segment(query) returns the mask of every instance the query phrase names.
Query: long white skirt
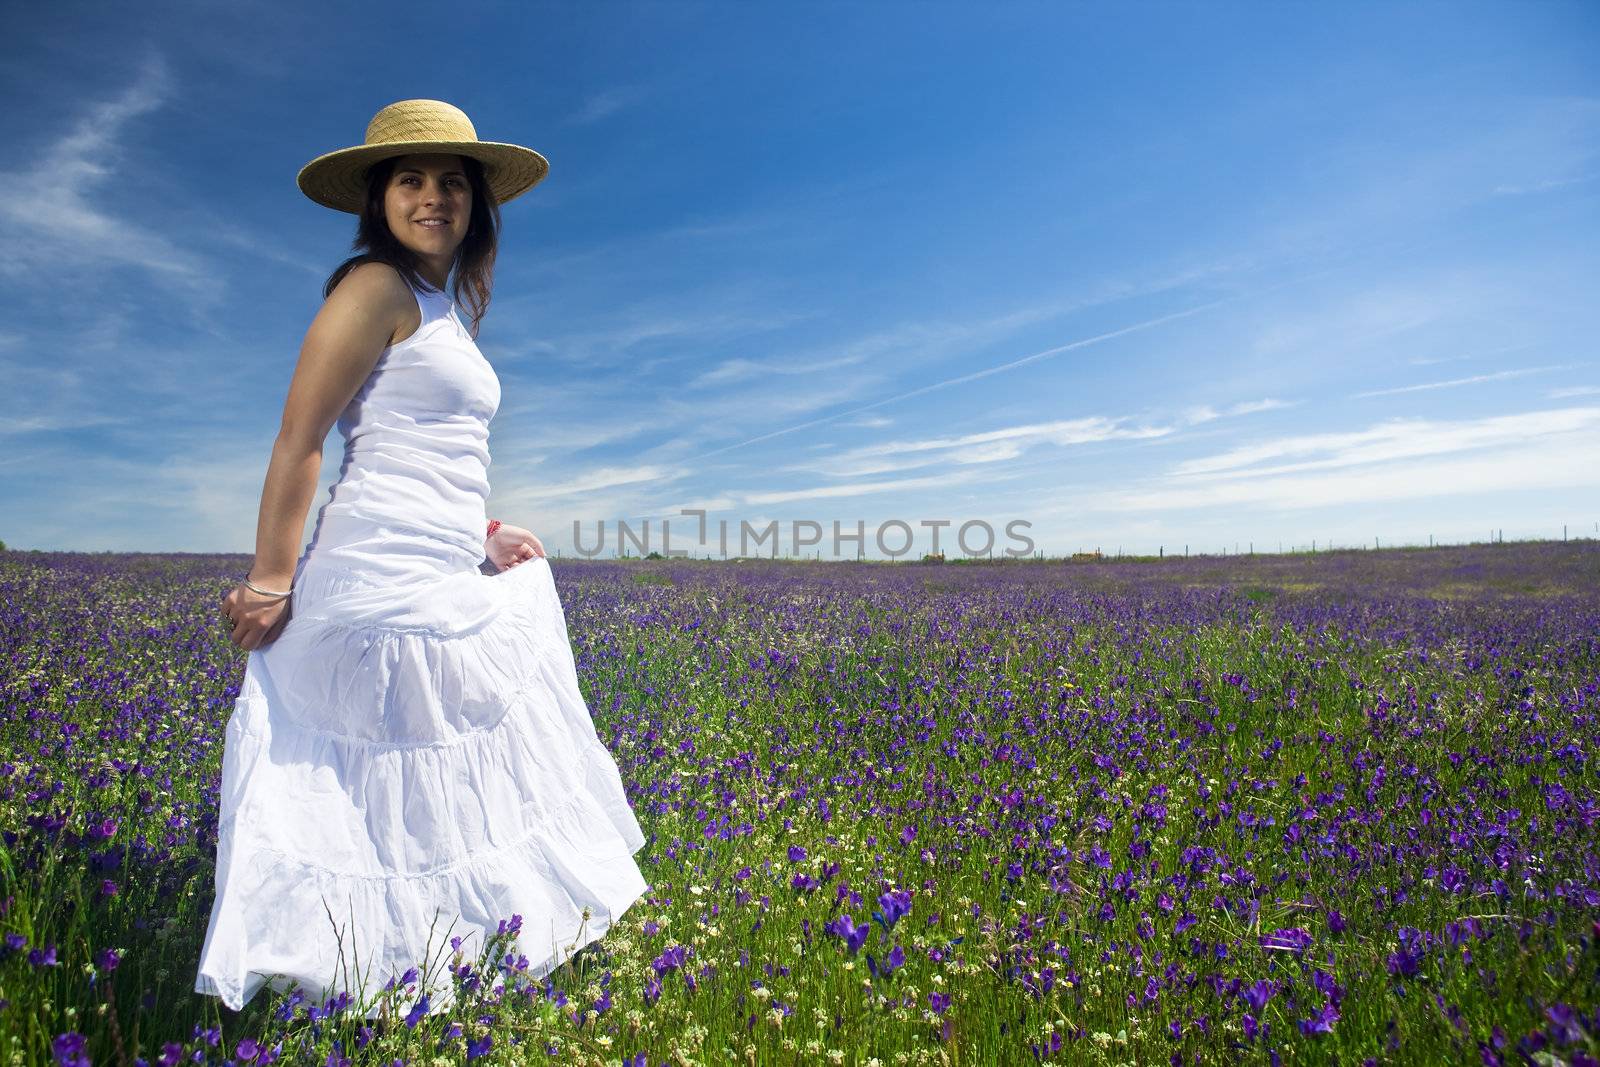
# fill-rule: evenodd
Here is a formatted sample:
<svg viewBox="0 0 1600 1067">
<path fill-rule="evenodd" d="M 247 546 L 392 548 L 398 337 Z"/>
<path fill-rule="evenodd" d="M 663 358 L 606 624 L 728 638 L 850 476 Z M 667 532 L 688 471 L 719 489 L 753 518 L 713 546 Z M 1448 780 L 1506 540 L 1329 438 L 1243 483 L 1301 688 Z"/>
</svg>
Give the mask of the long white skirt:
<svg viewBox="0 0 1600 1067">
<path fill-rule="evenodd" d="M 357 572 L 312 557 L 297 568 L 290 619 L 273 643 L 249 654 L 243 685 L 226 729 L 221 779 L 215 897 L 194 988 L 238 1010 L 265 985 L 281 991 L 298 984 L 319 1002 L 342 991 L 369 1002 L 431 953 L 434 971 L 396 1001 L 402 1011 L 431 983 L 433 1012 L 451 1007 L 449 938 L 460 937 L 464 962 L 475 962 L 484 940 L 517 915 L 522 931 L 512 950 L 528 958 L 527 975 L 540 977 L 597 938 L 648 888 L 633 856 L 645 843 L 613 759 L 599 739 L 578 684 L 565 619 L 548 561 L 536 558 L 496 575 L 416 557 L 401 570 Z"/>
</svg>

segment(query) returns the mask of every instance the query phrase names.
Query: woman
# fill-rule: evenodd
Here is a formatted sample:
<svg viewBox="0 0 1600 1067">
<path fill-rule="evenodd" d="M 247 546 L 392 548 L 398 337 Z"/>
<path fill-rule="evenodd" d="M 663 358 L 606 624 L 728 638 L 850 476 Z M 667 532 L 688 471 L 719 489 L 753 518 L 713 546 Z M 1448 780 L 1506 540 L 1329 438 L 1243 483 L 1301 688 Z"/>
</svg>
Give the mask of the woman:
<svg viewBox="0 0 1600 1067">
<path fill-rule="evenodd" d="M 234 644 L 249 652 L 244 680 L 226 731 L 220 793 L 216 893 L 194 987 L 238 1010 L 264 985 L 327 997 L 346 990 L 368 1005 L 388 985 L 409 986 L 408 970 L 430 964 L 411 996 L 431 991 L 430 1007 L 443 1012 L 454 1000 L 440 947 L 457 936 L 463 960 L 475 961 L 486 937 L 520 921 L 517 946 L 537 978 L 595 939 L 647 889 L 632 855 L 645 844 L 614 762 L 598 738 L 577 682 L 565 620 L 542 544 L 529 530 L 487 519 L 488 425 L 500 402 L 499 380 L 473 340 L 489 299 L 501 204 L 533 187 L 548 171 L 542 155 L 520 146 L 479 141 L 467 115 L 440 101 L 407 99 L 378 111 L 362 144 L 320 156 L 300 171 L 299 186 L 315 202 L 360 216 L 354 256 L 332 274 L 299 356 L 264 484 L 253 567 L 222 602 Z M 335 420 L 346 443 L 344 462 L 303 554 L 293 557 L 319 473 L 322 443 Z M 452 272 L 471 309 L 471 334 L 446 290 Z"/>
</svg>

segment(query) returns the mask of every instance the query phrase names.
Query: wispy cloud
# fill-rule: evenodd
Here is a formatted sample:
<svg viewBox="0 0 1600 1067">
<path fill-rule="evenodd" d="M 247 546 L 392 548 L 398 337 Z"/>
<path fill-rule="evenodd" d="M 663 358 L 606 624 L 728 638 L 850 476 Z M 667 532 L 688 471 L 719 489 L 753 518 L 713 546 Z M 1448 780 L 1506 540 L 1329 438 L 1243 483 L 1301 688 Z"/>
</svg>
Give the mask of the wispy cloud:
<svg viewBox="0 0 1600 1067">
<path fill-rule="evenodd" d="M 992 476 L 974 471 L 960 471 L 922 477 L 842 484 L 829 486 L 744 493 L 738 495 L 743 503 L 760 506 L 808 500 L 858 497 L 905 490 L 939 488 L 971 483 Z"/>
<path fill-rule="evenodd" d="M 1543 193 L 1593 181 L 1600 175 L 1589 174 L 1572 177 L 1550 179 L 1524 184 L 1504 184 L 1496 186 L 1492 191 L 1495 196 L 1518 196 Z"/>
<path fill-rule="evenodd" d="M 891 441 L 846 450 L 785 468 L 791 470 L 816 471 L 839 477 L 856 477 L 938 464 L 968 466 L 1011 460 L 1034 448 L 1049 445 L 1062 447 L 1116 440 L 1144 439 L 1173 433 L 1172 427 L 1131 425 L 1128 418 L 1092 417 L 1020 425 L 960 435 Z"/>
<path fill-rule="evenodd" d="M 876 429 L 883 428 L 893 425 L 894 420 L 880 415 L 864 414 L 852 419 L 844 420 L 841 425 L 867 429 Z"/>
<path fill-rule="evenodd" d="M 1190 409 L 1183 414 L 1183 421 L 1189 424 L 1200 424 L 1223 418 L 1235 417 L 1289 407 L 1296 403 L 1272 398 L 1264 398 L 1260 400 L 1241 402 L 1219 410 L 1210 406 L 1201 406 Z"/>
<path fill-rule="evenodd" d="M 567 121 L 573 125 L 586 125 L 600 121 L 632 105 L 646 97 L 646 89 L 636 86 L 616 86 L 591 95 Z"/>
<path fill-rule="evenodd" d="M 1488 492 L 1584 487 L 1600 483 L 1600 407 L 1578 407 L 1457 421 L 1396 420 L 1361 431 L 1288 437 L 1177 464 L 1167 474 L 1141 486 L 1084 493 L 1074 498 L 1084 511 L 1174 513 L 1217 508 L 1312 509 Z M 1269 460 L 1306 456 L 1302 462 L 1269 464 Z"/>
<path fill-rule="evenodd" d="M 29 239 L 13 241 L 13 253 L 0 264 L 0 272 L 15 278 L 66 263 L 76 266 L 132 265 L 193 292 L 215 295 L 216 283 L 204 260 L 164 235 L 111 210 L 95 193 L 116 172 L 134 121 L 160 108 L 172 92 L 172 81 L 162 56 L 152 53 L 133 84 L 113 98 L 92 105 L 67 132 L 32 155 L 30 162 L 0 174 L 7 186 L 29 189 L 29 196 L 0 198 L 0 219 Z"/>
<path fill-rule="evenodd" d="M 16 416 L 0 414 L 0 437 L 30 433 L 72 430 L 94 425 L 101 425 L 125 422 L 130 419 L 94 413 L 81 412 L 72 414 Z"/>
<path fill-rule="evenodd" d="M 876 408 L 1018 368 L 1032 363 L 1197 314 L 1225 302 L 1218 300 L 1047 349 L 1001 364 L 946 379 L 830 415 L 756 436 L 700 454 L 699 459 L 709 458 L 735 449 L 856 415 Z"/>
<path fill-rule="evenodd" d="M 1355 393 L 1351 397 L 1357 399 L 1458 387 L 1517 378 L 1553 370 L 1565 369 L 1562 365 L 1515 369 L 1440 381 Z"/>
<path fill-rule="evenodd" d="M 1315 509 L 1389 501 L 1406 501 L 1464 494 L 1600 486 L 1600 437 L 1591 429 L 1580 433 L 1553 435 L 1543 441 L 1471 457 L 1439 458 L 1362 469 L 1209 481 L 1201 486 L 1106 492 L 1084 498 L 1083 507 L 1113 511 L 1177 511 L 1212 508 Z"/>
<path fill-rule="evenodd" d="M 1455 452 L 1501 448 L 1600 426 L 1600 407 L 1574 407 L 1455 421 L 1416 419 L 1394 419 L 1362 431 L 1284 437 L 1178 463 L 1170 473 L 1178 478 L 1193 478 L 1219 475 L 1253 477 L 1295 471 L 1374 464 Z M 1287 459 L 1300 461 L 1268 467 L 1262 464 Z"/>
<path fill-rule="evenodd" d="M 1547 396 L 1552 399 L 1562 399 L 1592 396 L 1600 396 L 1600 386 L 1577 386 L 1557 388 L 1548 391 Z"/>
<path fill-rule="evenodd" d="M 602 490 L 648 483 L 653 486 L 683 478 L 690 472 L 656 465 L 618 466 L 596 468 L 568 480 L 511 490 L 501 495 L 507 499 L 514 499 L 522 503 L 544 503 L 584 496 Z"/>
<path fill-rule="evenodd" d="M 746 302 L 736 294 L 707 292 L 674 301 L 654 299 L 634 306 L 608 309 L 605 321 L 591 328 L 577 328 L 541 337 L 512 323 L 500 325 L 501 335 L 514 338 L 495 347 L 496 358 L 512 362 L 533 359 L 586 370 L 624 367 L 636 373 L 661 362 L 662 357 L 641 356 L 640 348 L 666 349 L 675 346 L 702 345 L 779 329 L 808 317 L 804 312 L 775 307 L 739 306 Z M 727 381 L 752 376 L 729 372 Z"/>
<path fill-rule="evenodd" d="M 691 388 L 701 388 L 763 378 L 818 374 L 857 364 L 868 358 L 865 353 L 855 353 L 813 362 L 800 362 L 789 360 L 769 360 L 759 361 L 741 358 L 726 360 L 713 369 L 702 374 L 689 383 Z"/>
</svg>

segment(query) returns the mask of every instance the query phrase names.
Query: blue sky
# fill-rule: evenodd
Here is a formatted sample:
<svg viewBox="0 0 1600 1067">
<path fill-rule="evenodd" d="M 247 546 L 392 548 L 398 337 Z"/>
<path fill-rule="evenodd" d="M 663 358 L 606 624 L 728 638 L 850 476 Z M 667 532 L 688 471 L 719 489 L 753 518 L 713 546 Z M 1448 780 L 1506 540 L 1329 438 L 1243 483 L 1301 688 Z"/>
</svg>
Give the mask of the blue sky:
<svg viewBox="0 0 1600 1067">
<path fill-rule="evenodd" d="M 35 6 L 0 44 L 5 130 L 6 313 L 0 324 L 0 539 L 17 548 L 252 552 L 262 481 L 292 368 L 327 274 L 347 255 L 355 220 L 305 199 L 293 179 L 312 156 L 359 142 L 371 114 L 396 99 L 431 96 L 467 110 L 482 138 L 529 144 L 552 161 L 548 179 L 506 208 L 494 300 L 478 340 L 504 389 L 491 437 L 491 513 L 533 529 L 551 550 L 572 551 L 572 525 L 673 523 L 673 547 L 695 549 L 689 507 L 731 524 L 778 522 L 786 553 L 797 519 L 851 529 L 901 519 L 928 549 L 928 521 L 1024 522 L 1039 550 L 1169 551 L 1439 541 L 1600 534 L 1600 65 L 1600 5 L 1573 4 L 622 4 L 386 5 L 277 3 Z M 342 442 L 332 432 L 306 534 L 336 475 Z"/>
</svg>

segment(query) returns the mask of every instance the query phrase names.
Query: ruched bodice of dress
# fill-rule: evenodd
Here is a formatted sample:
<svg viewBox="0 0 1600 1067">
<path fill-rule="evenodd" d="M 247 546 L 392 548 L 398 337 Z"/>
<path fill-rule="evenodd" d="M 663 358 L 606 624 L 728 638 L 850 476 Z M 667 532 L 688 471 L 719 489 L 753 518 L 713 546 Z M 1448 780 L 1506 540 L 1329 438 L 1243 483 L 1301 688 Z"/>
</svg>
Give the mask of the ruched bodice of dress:
<svg viewBox="0 0 1600 1067">
<path fill-rule="evenodd" d="M 412 287 L 422 314 L 418 330 L 382 351 L 372 373 L 341 414 L 336 426 L 345 443 L 340 475 L 319 512 L 314 533 L 303 559 L 326 567 L 371 574 L 371 540 L 382 528 L 386 555 L 393 555 L 399 543 L 415 542 L 418 551 L 449 569 L 482 560 L 489 480 L 489 427 L 501 400 L 499 377 L 474 343 L 447 293 Z"/>
</svg>

